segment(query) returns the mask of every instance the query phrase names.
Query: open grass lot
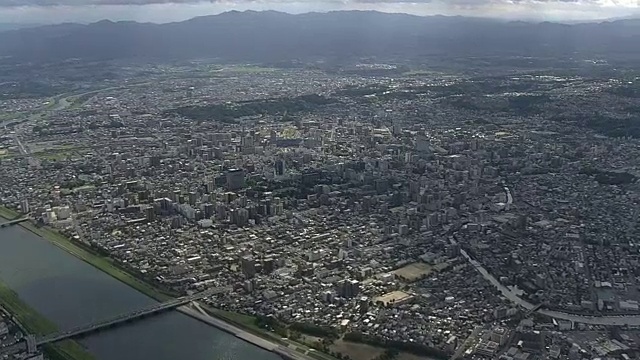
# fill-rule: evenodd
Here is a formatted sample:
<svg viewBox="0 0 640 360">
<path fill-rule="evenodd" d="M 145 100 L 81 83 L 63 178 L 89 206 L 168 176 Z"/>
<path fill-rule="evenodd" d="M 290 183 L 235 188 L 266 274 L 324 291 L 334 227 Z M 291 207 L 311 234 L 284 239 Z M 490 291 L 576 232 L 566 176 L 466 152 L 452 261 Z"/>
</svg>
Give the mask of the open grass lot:
<svg viewBox="0 0 640 360">
<path fill-rule="evenodd" d="M 428 275 L 432 272 L 432 266 L 425 263 L 419 262 L 415 262 L 417 263 L 410 264 L 403 267 L 392 272 L 404 280 L 409 282 L 413 282 L 424 277 Z"/>
<path fill-rule="evenodd" d="M 225 67 L 222 71 L 228 72 L 232 72 L 242 74 L 253 74 L 265 72 L 271 72 L 278 71 L 278 69 L 274 68 L 263 67 L 250 65 L 241 65 L 237 66 Z"/>
<path fill-rule="evenodd" d="M 287 338 L 283 338 L 276 333 L 265 330 L 257 325 L 255 317 L 248 315 L 208 307 L 204 307 L 211 315 L 226 321 L 250 333 L 276 343 L 280 344 L 305 355 L 318 360 L 336 360 L 336 358 L 330 355 L 314 349 L 309 346 L 304 340 L 315 337 L 303 336 L 298 342 Z"/>
<path fill-rule="evenodd" d="M 0 217 L 2 217 L 6 219 L 12 219 L 18 216 L 20 214 L 19 213 L 15 211 L 5 207 L 0 206 Z"/>
<path fill-rule="evenodd" d="M 434 360 L 434 358 L 423 356 L 421 356 L 405 352 L 401 352 L 396 358 L 396 360 Z"/>
<path fill-rule="evenodd" d="M 51 146 L 51 144 L 45 143 L 43 144 L 32 144 L 32 153 L 31 155 L 39 159 L 44 160 L 60 161 L 69 158 L 69 159 L 80 158 L 88 151 L 83 148 L 77 146 L 71 145 L 55 145 Z"/>
<path fill-rule="evenodd" d="M 369 360 L 374 358 L 378 356 L 384 352 L 384 349 L 366 344 L 355 343 L 341 340 L 336 340 L 330 349 L 335 353 L 340 353 L 344 356 L 349 356 L 350 359 L 357 360 Z"/>
<path fill-rule="evenodd" d="M 340 353 L 344 356 L 349 356 L 350 359 L 355 360 L 371 360 L 382 354 L 385 350 L 384 348 L 365 344 L 351 342 L 340 340 L 335 341 L 331 348 L 334 353 Z M 434 360 L 432 357 L 421 356 L 405 352 L 401 352 L 394 358 L 397 360 Z"/>
<path fill-rule="evenodd" d="M 69 158 L 78 158 L 81 156 L 77 153 L 72 151 L 41 151 L 43 152 L 38 152 L 31 154 L 35 157 L 42 160 L 60 161 Z"/>
<path fill-rule="evenodd" d="M 227 320 L 243 327 L 247 329 L 253 329 L 260 332 L 264 332 L 264 330 L 257 326 L 255 317 L 248 315 L 233 312 L 212 308 L 207 308 L 207 310 L 217 317 Z"/>
<path fill-rule="evenodd" d="M 29 333 L 37 335 L 45 335 L 58 331 L 57 326 L 36 312 L 21 301 L 15 292 L 10 289 L 4 284 L 0 282 L 0 304 L 8 311 L 15 316 L 16 319 Z M 74 341 L 70 340 L 69 340 L 45 346 L 45 350 L 47 354 L 51 359 L 60 360 L 89 360 L 94 357 L 84 349 L 81 345 Z"/>
</svg>

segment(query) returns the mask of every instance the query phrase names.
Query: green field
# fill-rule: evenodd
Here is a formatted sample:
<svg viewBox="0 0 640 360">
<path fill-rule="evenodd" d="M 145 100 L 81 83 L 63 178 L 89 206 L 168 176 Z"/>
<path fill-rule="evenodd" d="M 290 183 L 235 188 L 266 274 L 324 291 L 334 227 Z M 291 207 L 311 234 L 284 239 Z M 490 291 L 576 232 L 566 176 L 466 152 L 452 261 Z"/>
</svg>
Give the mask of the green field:
<svg viewBox="0 0 640 360">
<path fill-rule="evenodd" d="M 301 341 L 295 341 L 287 338 L 283 338 L 275 333 L 266 330 L 258 326 L 256 322 L 256 318 L 253 316 L 204 306 L 204 309 L 213 316 L 223 320 L 257 336 L 264 338 L 268 340 L 288 347 L 315 359 L 322 360 L 337 360 L 336 358 L 328 354 L 312 349 L 309 345 Z"/>
<path fill-rule="evenodd" d="M 222 319 L 225 319 L 246 329 L 252 329 L 256 330 L 260 332 L 264 332 L 264 329 L 262 329 L 256 325 L 256 318 L 252 316 L 218 309 L 212 308 L 207 308 L 207 312 L 208 311 L 213 315 Z"/>
<path fill-rule="evenodd" d="M 0 217 L 2 217 L 8 219 L 12 219 L 17 217 L 18 215 L 19 217 L 19 213 L 15 211 L 5 207 L 0 206 Z"/>
<path fill-rule="evenodd" d="M 41 151 L 43 152 L 37 152 L 31 155 L 35 157 L 43 160 L 60 161 L 69 158 L 79 157 L 72 152 L 66 151 Z"/>
<path fill-rule="evenodd" d="M 30 334 L 39 335 L 46 335 L 57 331 L 57 326 L 36 312 L 21 301 L 15 292 L 10 289 L 0 281 L 0 304 L 9 312 L 14 315 L 16 319 Z M 62 360 L 89 360 L 94 357 L 89 353 L 80 345 L 76 342 L 71 340 L 67 340 L 54 344 L 45 346 L 44 350 L 51 359 Z"/>
<path fill-rule="evenodd" d="M 275 68 L 272 68 L 264 67 L 249 65 L 241 65 L 237 66 L 232 66 L 221 69 L 223 71 L 239 73 L 244 74 L 252 74 L 266 72 L 274 72 L 279 70 Z"/>
</svg>

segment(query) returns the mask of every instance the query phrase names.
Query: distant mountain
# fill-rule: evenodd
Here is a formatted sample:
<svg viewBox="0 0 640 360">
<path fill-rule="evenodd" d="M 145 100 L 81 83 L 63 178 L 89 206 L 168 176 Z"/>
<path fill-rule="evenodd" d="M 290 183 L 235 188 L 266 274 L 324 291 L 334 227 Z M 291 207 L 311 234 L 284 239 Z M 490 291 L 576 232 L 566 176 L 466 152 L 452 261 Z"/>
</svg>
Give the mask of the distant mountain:
<svg viewBox="0 0 640 360">
<path fill-rule="evenodd" d="M 473 18 L 436 16 L 432 17 L 357 11 L 300 14 L 294 15 L 271 11 L 260 12 L 250 11 L 242 12 L 233 11 L 217 15 L 200 17 L 185 21 L 165 24 L 102 21 L 88 25 L 66 24 L 0 32 L 0 56 L 9 56 L 16 60 L 43 61 L 71 58 L 98 59 L 154 58 L 163 59 L 218 58 L 231 61 L 278 61 L 296 59 L 341 59 L 367 57 L 411 59 L 429 55 L 477 56 L 484 55 L 531 55 L 552 56 L 581 54 L 639 56 L 640 52 L 640 20 L 621 20 L 598 23 L 573 24 L 510 22 Z"/>
<path fill-rule="evenodd" d="M 19 23 L 0 23 L 0 32 L 4 31 L 21 29 L 25 28 L 36 27 L 41 26 L 41 24 L 37 24 Z"/>
</svg>

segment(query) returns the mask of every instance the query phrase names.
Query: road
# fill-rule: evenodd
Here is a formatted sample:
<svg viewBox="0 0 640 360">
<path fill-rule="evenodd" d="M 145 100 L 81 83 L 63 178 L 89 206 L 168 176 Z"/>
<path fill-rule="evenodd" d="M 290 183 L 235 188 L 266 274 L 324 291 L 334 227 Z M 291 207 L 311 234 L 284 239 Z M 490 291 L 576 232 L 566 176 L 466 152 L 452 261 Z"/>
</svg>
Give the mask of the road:
<svg viewBox="0 0 640 360">
<path fill-rule="evenodd" d="M 640 315 L 603 316 L 586 316 L 550 310 L 544 309 L 536 310 L 537 313 L 557 319 L 593 325 L 603 325 L 607 326 L 614 325 L 622 326 L 626 325 L 631 326 L 640 326 Z M 460 253 L 471 263 L 482 276 L 493 284 L 502 294 L 506 298 L 512 302 L 528 310 L 534 309 L 535 305 L 521 298 L 513 291 L 505 287 L 478 262 L 470 257 L 463 249 Z"/>
<path fill-rule="evenodd" d="M 19 137 L 23 129 L 28 123 L 38 119 L 42 119 L 43 115 L 49 112 L 57 112 L 66 109 L 74 104 L 70 99 L 78 98 L 86 95 L 97 94 L 101 92 L 128 88 L 147 85 L 153 82 L 141 82 L 139 83 L 131 84 L 124 86 L 118 86 L 99 89 L 86 92 L 67 95 L 60 95 L 56 97 L 55 104 L 52 108 L 41 108 L 30 114 L 24 114 L 23 119 L 28 120 L 18 125 L 15 129 L 14 140 L 19 150 L 21 155 L 31 159 L 30 153 L 27 146 L 26 148 Z"/>
<path fill-rule="evenodd" d="M 453 356 L 451 356 L 450 360 L 454 360 L 459 358 L 463 355 L 465 350 L 472 344 L 477 337 L 482 328 L 481 326 L 476 326 L 472 332 L 466 339 L 463 343 L 456 351 Z"/>
<path fill-rule="evenodd" d="M 211 316 L 204 310 L 200 306 L 197 302 L 192 302 L 192 307 L 185 305 L 178 308 L 179 311 L 208 324 L 216 327 L 252 344 L 264 349 L 280 355 L 287 359 L 298 360 L 317 360 L 317 359 L 279 344 L 273 342 L 258 336 L 252 334 L 244 330 L 217 318 Z"/>
<path fill-rule="evenodd" d="M 21 155 L 25 155 L 28 156 L 28 152 L 16 133 L 15 135 L 14 133 L 14 140 L 20 151 Z"/>
</svg>

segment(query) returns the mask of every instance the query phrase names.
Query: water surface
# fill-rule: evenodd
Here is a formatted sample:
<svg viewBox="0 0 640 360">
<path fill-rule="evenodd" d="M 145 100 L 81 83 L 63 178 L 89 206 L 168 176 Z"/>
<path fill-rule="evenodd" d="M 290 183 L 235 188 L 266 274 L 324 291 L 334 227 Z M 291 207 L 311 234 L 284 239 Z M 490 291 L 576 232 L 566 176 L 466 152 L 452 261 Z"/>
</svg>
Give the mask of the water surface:
<svg viewBox="0 0 640 360">
<path fill-rule="evenodd" d="M 112 317 L 153 304 L 154 300 L 71 255 L 45 240 L 19 226 L 0 229 L 0 280 L 15 291 L 24 302 L 56 324 L 61 329 L 68 329 Z M 280 360 L 279 356 L 245 342 L 231 335 L 178 312 L 173 311 L 88 336 L 79 341 L 99 360 Z"/>
</svg>

